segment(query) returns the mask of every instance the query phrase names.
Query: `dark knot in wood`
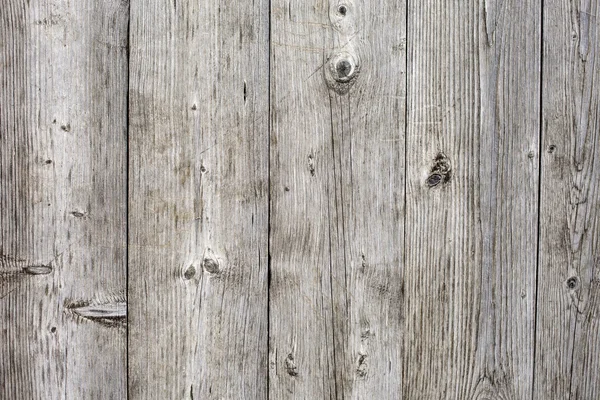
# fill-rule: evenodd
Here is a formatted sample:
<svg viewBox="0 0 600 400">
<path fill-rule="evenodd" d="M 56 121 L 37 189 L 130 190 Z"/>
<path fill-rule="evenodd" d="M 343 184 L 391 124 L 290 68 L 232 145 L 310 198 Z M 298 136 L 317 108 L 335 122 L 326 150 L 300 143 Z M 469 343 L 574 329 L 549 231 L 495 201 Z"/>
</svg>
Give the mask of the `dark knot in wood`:
<svg viewBox="0 0 600 400">
<path fill-rule="evenodd" d="M 351 59 L 344 59 L 337 60 L 335 67 L 336 73 L 335 79 L 340 82 L 346 82 L 353 78 L 352 77 L 355 71 L 355 67 Z"/>
<path fill-rule="evenodd" d="M 196 272 L 196 270 L 194 266 L 190 266 L 185 270 L 184 274 L 184 278 L 187 280 L 188 280 L 192 279 L 195 276 Z"/>
<path fill-rule="evenodd" d="M 579 285 L 579 281 L 578 277 L 575 276 L 571 276 L 573 277 L 568 278 L 566 282 L 567 287 L 572 290 L 576 289 Z"/>
<path fill-rule="evenodd" d="M 445 184 L 449 182 L 452 176 L 452 170 L 449 159 L 444 153 L 440 152 L 436 156 L 433 161 L 435 161 L 426 180 L 426 185 L 430 188 L 436 187 Z"/>
<path fill-rule="evenodd" d="M 291 353 L 286 357 L 285 362 L 285 367 L 287 372 L 290 376 L 294 377 L 298 376 L 298 373 L 296 364 L 295 364 L 293 355 Z"/>
<path fill-rule="evenodd" d="M 356 56 L 347 52 L 341 52 L 331 57 L 329 61 L 329 66 L 325 70 L 325 79 L 330 89 L 341 95 L 348 93 L 350 89 L 360 74 L 360 66 Z"/>
<path fill-rule="evenodd" d="M 51 273 L 53 269 L 51 265 L 45 265 L 42 264 L 38 265 L 32 265 L 23 267 L 23 272 L 24 272 L 31 275 L 44 275 L 49 274 Z"/>
<path fill-rule="evenodd" d="M 362 378 L 366 376 L 367 374 L 367 363 L 366 361 L 367 357 L 364 353 L 359 356 L 356 372 L 358 376 Z"/>
</svg>

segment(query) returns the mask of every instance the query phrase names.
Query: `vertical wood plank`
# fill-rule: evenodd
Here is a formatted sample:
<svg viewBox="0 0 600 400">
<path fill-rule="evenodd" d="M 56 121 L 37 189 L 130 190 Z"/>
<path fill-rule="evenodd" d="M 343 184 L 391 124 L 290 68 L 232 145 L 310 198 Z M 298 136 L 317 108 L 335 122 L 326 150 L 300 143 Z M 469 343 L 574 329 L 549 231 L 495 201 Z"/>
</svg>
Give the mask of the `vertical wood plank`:
<svg viewBox="0 0 600 400">
<path fill-rule="evenodd" d="M 401 397 L 402 297 L 404 157 L 405 77 L 405 1 L 289 1 L 273 0 L 272 4 L 271 83 L 271 208 L 270 365 L 270 397 L 274 399 L 350 399 L 358 398 L 397 399 Z"/>
<path fill-rule="evenodd" d="M 538 206 L 539 146 L 540 37 L 541 3 L 533 1 L 513 1 L 473 0 L 461 2 L 426 1 L 409 2 L 408 21 L 408 87 L 406 261 L 405 287 L 406 309 L 404 384 L 406 399 L 526 399 L 532 396 Z"/>
<path fill-rule="evenodd" d="M 136 1 L 131 2 L 130 131 L 129 339 L 130 395 L 131 399 L 265 399 L 267 383 L 268 159 L 268 1 Z"/>
<path fill-rule="evenodd" d="M 120 1 L 10 1 L 0 7 L 0 201 L 0 384 L 0 398 L 17 399 L 101 398 L 120 399 L 126 396 L 125 266 L 126 202 L 125 170 L 127 78 L 127 34 L 128 4 Z M 116 307 L 120 312 L 98 319 L 96 312 L 81 313 L 81 307 L 97 310 Z"/>
<path fill-rule="evenodd" d="M 598 25 L 598 1 L 546 0 L 544 12 L 543 81 L 543 144 L 541 193 L 540 256 L 537 320 L 536 379 L 534 399 L 600 399 L 600 382 L 597 375 L 600 368 L 600 108 L 600 29 Z"/>
</svg>

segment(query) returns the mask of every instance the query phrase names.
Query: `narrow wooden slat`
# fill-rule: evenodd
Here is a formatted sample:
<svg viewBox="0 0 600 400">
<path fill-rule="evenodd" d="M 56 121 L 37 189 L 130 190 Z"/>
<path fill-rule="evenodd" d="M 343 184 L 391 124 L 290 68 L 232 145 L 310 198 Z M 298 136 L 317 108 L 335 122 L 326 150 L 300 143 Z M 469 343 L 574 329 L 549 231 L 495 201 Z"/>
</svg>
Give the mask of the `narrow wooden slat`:
<svg viewBox="0 0 600 400">
<path fill-rule="evenodd" d="M 127 35 L 128 5 L 120 1 L 16 1 L 3 2 L 0 11 L 0 189 L 0 399 L 121 398 L 126 397 L 126 331 L 124 326 L 109 326 L 92 321 L 74 318 L 67 306 L 71 304 L 108 304 L 125 296 L 126 170 Z"/>
<path fill-rule="evenodd" d="M 538 206 L 540 82 L 541 3 L 534 1 L 477 1 L 445 2 L 427 0 L 409 2 L 408 21 L 408 94 L 406 239 L 404 389 L 405 399 L 528 399 L 532 395 Z"/>
<path fill-rule="evenodd" d="M 401 399 L 402 295 L 404 156 L 405 62 L 405 3 L 401 1 L 276 1 L 272 2 L 271 113 L 271 204 L 270 369 L 270 399 Z"/>
<path fill-rule="evenodd" d="M 267 384 L 268 139 L 268 1 L 207 2 L 203 1 L 136 1 L 131 1 L 130 40 L 130 69 L 129 302 L 129 379 L 130 399 L 265 399 Z"/>
<path fill-rule="evenodd" d="M 600 381 L 597 374 L 600 369 L 600 81 L 600 28 L 598 24 L 599 5 L 596 1 L 544 0 L 543 91 L 543 146 L 541 192 L 540 257 L 537 311 L 537 336 L 535 386 L 534 399 L 600 399 Z"/>
</svg>

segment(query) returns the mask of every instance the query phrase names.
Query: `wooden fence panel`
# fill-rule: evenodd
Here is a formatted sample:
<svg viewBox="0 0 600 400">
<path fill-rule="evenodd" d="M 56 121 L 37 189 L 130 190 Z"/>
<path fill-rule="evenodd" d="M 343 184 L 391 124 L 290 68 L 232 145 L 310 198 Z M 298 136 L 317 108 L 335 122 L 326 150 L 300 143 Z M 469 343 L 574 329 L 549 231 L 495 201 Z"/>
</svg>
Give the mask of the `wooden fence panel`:
<svg viewBox="0 0 600 400">
<path fill-rule="evenodd" d="M 534 399 L 600 399 L 600 381 L 597 374 L 600 369 L 600 81 L 600 30 L 597 16 L 600 11 L 597 1 L 546 0 L 544 4 L 543 89 L 543 140 L 541 192 L 540 257 L 537 311 L 537 343 Z"/>
<path fill-rule="evenodd" d="M 263 399 L 267 398 L 268 214 L 268 1 L 238 1 L 232 2 L 180 1 L 165 2 L 136 0 L 131 3 L 130 41 L 129 238 L 129 384 L 131 399 Z"/>
<path fill-rule="evenodd" d="M 536 1 L 476 1 L 446 2 L 427 0 L 408 3 L 408 94 L 406 239 L 404 399 L 527 399 L 532 393 L 537 245 L 539 153 L 541 3 Z"/>
<path fill-rule="evenodd" d="M 1 399 L 123 399 L 126 395 L 126 340 L 125 317 L 126 253 L 126 175 L 127 39 L 128 5 L 120 1 L 17 1 L 5 1 L 0 7 L 0 384 Z"/>
<path fill-rule="evenodd" d="M 405 3 L 401 1 L 289 1 L 273 0 L 271 10 L 271 159 L 270 168 L 271 219 L 270 242 L 271 270 L 270 301 L 270 398 L 277 399 L 397 399 L 401 397 L 402 333 L 402 264 L 403 258 L 404 206 L 405 24 Z"/>
</svg>

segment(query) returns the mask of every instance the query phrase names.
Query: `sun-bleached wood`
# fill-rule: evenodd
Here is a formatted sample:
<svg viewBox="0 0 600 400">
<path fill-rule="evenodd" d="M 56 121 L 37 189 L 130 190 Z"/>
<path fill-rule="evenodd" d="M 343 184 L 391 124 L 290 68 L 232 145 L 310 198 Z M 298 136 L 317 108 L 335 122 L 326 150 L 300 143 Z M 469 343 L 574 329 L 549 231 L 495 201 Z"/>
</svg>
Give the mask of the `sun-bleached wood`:
<svg viewBox="0 0 600 400">
<path fill-rule="evenodd" d="M 130 399 L 266 399 L 267 386 L 268 159 L 268 1 L 207 2 L 203 1 L 152 1 L 132 0 L 131 5 L 130 35 L 129 238 L 129 384 Z"/>
<path fill-rule="evenodd" d="M 533 1 L 476 1 L 446 2 L 427 0 L 408 3 L 408 99 L 406 221 L 405 310 L 405 341 L 403 366 L 404 400 L 457 399 L 471 400 L 496 399 L 528 399 L 532 395 L 537 241 L 539 153 L 541 3 Z"/>
<path fill-rule="evenodd" d="M 0 7 L 0 380 L 0 399 L 121 399 L 126 397 L 126 331 L 123 324 L 108 324 L 72 314 L 71 305 L 104 307 L 125 300 L 126 268 L 126 174 L 127 30 L 128 4 L 114 0 L 100 1 L 5 1 Z"/>
<path fill-rule="evenodd" d="M 270 238 L 271 274 L 270 297 L 270 399 L 401 399 L 402 295 L 404 156 L 405 73 L 405 5 L 403 1 L 276 1 L 271 1 L 271 187 L 271 227 Z"/>
<path fill-rule="evenodd" d="M 543 77 L 543 111 L 540 248 L 539 282 L 537 308 L 537 339 L 534 399 L 600 399 L 600 380 L 597 375 L 600 368 L 600 28 L 598 24 L 599 1 L 545 0 L 544 4 Z"/>
</svg>

